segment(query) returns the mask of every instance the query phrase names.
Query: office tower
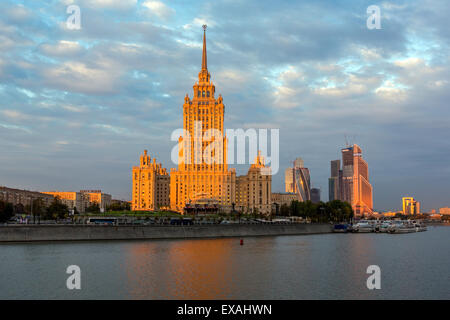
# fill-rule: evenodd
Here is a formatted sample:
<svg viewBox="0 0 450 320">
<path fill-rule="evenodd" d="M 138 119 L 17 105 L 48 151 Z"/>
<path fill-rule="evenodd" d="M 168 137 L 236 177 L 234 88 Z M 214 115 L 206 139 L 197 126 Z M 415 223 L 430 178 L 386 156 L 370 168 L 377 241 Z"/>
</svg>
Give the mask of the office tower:
<svg viewBox="0 0 450 320">
<path fill-rule="evenodd" d="M 314 203 L 319 203 L 321 200 L 321 195 L 320 197 L 321 191 L 319 188 L 312 188 L 311 191 L 311 201 Z"/>
<path fill-rule="evenodd" d="M 295 193 L 295 189 L 294 184 L 295 186 L 294 179 L 294 172 L 293 168 L 287 168 L 285 171 L 285 192 L 290 193 Z"/>
<path fill-rule="evenodd" d="M 355 145 L 342 149 L 342 164 L 343 166 L 342 170 L 343 174 L 342 179 L 342 189 L 341 193 L 343 201 L 346 201 L 352 205 L 355 215 L 360 216 L 366 214 L 371 214 L 373 211 L 372 187 L 369 181 L 368 163 L 362 158 L 362 150 L 358 145 L 354 144 Z"/>
<path fill-rule="evenodd" d="M 140 166 L 135 166 L 132 170 L 133 182 L 132 201 L 131 206 L 132 210 L 140 211 L 151 210 L 156 210 L 169 207 L 169 185 L 170 179 L 166 169 L 162 167 L 160 163 L 156 163 L 156 159 L 150 157 L 145 150 L 143 155 L 140 156 Z"/>
<path fill-rule="evenodd" d="M 202 65 L 198 78 L 198 82 L 193 85 L 193 99 L 186 95 L 183 106 L 183 129 L 189 133 L 190 137 L 185 136 L 179 138 L 179 155 L 178 170 L 172 168 L 170 176 L 170 206 L 172 210 L 183 212 L 186 204 L 201 201 L 215 201 L 217 205 L 230 207 L 235 201 L 235 192 L 236 174 L 234 169 L 229 170 L 227 163 L 227 141 L 224 135 L 224 113 L 225 109 L 222 96 L 215 97 L 216 91 L 207 67 L 206 32 L 206 26 L 204 26 Z M 204 138 L 214 130 L 213 143 Z M 215 147 L 210 151 L 211 145 Z"/>
<path fill-rule="evenodd" d="M 420 202 L 416 201 L 413 197 L 403 197 L 402 200 L 403 214 L 408 215 L 420 214 Z"/>
<path fill-rule="evenodd" d="M 304 201 L 311 200 L 311 188 L 309 168 L 297 167 L 295 167 L 294 169 L 295 191 L 298 195 L 299 199 L 299 201 Z"/>
<path fill-rule="evenodd" d="M 296 193 L 299 201 L 304 201 L 311 200 L 310 189 L 310 176 L 309 169 L 304 167 L 304 162 L 302 158 L 297 158 L 293 163 L 294 166 L 286 169 L 285 174 L 285 192 L 292 193 Z"/>
<path fill-rule="evenodd" d="M 329 179 L 329 201 L 338 200 L 342 199 L 341 198 L 341 193 L 342 171 L 340 168 L 341 164 L 340 160 L 335 160 L 331 161 L 331 175 Z"/>
</svg>

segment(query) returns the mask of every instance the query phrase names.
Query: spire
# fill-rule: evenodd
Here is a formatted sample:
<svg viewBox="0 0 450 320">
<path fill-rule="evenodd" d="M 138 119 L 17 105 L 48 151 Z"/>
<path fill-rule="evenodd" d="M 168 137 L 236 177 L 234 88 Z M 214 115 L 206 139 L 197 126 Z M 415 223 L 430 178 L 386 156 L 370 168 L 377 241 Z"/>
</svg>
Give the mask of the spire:
<svg viewBox="0 0 450 320">
<path fill-rule="evenodd" d="M 206 42 L 206 32 L 207 24 L 203 25 L 204 34 L 203 39 L 203 47 L 202 64 L 202 70 L 207 70 L 207 59 Z"/>
</svg>

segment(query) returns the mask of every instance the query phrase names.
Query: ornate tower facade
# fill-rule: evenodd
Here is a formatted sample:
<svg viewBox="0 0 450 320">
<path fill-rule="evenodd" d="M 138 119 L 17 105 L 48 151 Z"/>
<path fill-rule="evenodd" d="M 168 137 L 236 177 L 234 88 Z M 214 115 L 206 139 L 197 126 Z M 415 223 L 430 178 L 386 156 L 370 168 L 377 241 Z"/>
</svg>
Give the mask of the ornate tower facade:
<svg viewBox="0 0 450 320">
<path fill-rule="evenodd" d="M 235 201 L 235 191 L 236 175 L 234 169 L 228 170 L 227 161 L 227 140 L 224 134 L 224 113 L 225 109 L 222 96 L 215 97 L 215 87 L 211 80 L 211 76 L 207 67 L 206 32 L 206 26 L 204 26 L 203 43 L 202 68 L 198 75 L 198 80 L 193 87 L 193 95 L 192 100 L 187 94 L 184 100 L 183 109 L 183 124 L 184 134 L 179 139 L 179 155 L 178 170 L 172 169 L 170 176 L 170 206 L 172 210 L 182 212 L 186 204 L 199 202 L 207 200 L 215 202 L 222 206 L 231 206 Z"/>
<path fill-rule="evenodd" d="M 258 151 L 258 155 L 251 166 L 247 175 L 237 177 L 236 182 L 236 204 L 238 209 L 246 213 L 258 213 L 267 215 L 271 213 L 272 201 L 272 195 L 271 184 L 272 178 L 269 167 L 265 165 L 265 160 Z"/>
<path fill-rule="evenodd" d="M 156 162 L 156 158 L 151 159 L 146 150 L 145 149 L 144 153 L 140 158 L 140 166 L 133 167 L 132 171 L 133 181 L 132 200 L 131 209 L 137 211 L 142 211 L 164 209 L 169 207 L 169 186 L 170 178 L 165 168 L 162 168 L 161 164 Z"/>
</svg>

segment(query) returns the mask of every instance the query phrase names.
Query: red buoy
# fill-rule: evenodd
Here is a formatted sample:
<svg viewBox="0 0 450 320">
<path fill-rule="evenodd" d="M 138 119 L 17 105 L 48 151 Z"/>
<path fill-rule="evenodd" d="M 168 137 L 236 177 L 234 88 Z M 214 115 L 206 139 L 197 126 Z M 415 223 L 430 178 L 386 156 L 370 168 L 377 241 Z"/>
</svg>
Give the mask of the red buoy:
<svg viewBox="0 0 450 320">
<path fill-rule="evenodd" d="M 244 244 L 244 240 L 242 238 L 240 241 L 240 245 L 243 245 Z"/>
</svg>

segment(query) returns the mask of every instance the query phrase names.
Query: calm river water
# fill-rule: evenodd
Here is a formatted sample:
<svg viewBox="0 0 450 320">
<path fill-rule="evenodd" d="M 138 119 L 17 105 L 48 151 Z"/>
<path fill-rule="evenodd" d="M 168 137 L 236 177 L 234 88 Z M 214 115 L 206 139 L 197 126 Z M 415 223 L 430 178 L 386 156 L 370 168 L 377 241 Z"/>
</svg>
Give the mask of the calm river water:
<svg viewBox="0 0 450 320">
<path fill-rule="evenodd" d="M 450 299 L 450 226 L 430 226 L 427 232 L 397 235 L 383 234 L 338 234 L 245 238 L 243 247 L 238 239 L 147 241 L 129 241 L 11 244 L 0 244 L 0 299 Z M 81 269 L 81 290 L 68 290 L 66 286 L 66 268 L 70 265 L 78 265 Z M 366 270 L 369 265 L 378 265 L 381 269 L 381 290 L 368 290 L 366 286 L 367 277 Z"/>
</svg>

